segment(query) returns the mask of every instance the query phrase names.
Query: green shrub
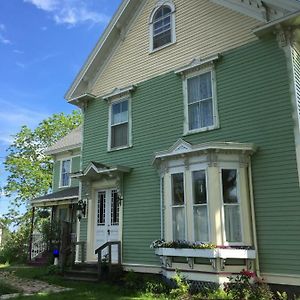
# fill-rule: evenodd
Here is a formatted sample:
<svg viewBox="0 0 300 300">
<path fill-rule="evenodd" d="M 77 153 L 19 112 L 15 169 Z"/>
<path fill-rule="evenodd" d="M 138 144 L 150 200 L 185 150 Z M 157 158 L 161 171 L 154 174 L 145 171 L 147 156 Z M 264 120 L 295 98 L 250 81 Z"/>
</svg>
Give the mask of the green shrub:
<svg viewBox="0 0 300 300">
<path fill-rule="evenodd" d="M 47 268 L 47 274 L 50 275 L 57 275 L 61 274 L 61 270 L 59 266 L 53 265 L 49 265 Z"/>
<path fill-rule="evenodd" d="M 146 282 L 146 292 L 155 295 L 161 295 L 168 294 L 170 291 L 171 290 L 169 285 L 168 285 L 164 282 L 161 280 L 155 280 L 153 279 Z"/>
</svg>

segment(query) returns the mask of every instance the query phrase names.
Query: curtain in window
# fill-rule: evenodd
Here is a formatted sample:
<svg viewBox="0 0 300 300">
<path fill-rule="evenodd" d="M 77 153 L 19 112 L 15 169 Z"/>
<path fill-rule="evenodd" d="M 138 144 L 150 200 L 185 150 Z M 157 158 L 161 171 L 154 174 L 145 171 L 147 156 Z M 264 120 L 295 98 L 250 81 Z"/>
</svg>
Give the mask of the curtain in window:
<svg viewBox="0 0 300 300">
<path fill-rule="evenodd" d="M 173 239 L 176 240 L 185 240 L 185 212 L 184 207 L 173 207 Z"/>
<path fill-rule="evenodd" d="M 66 160 L 62 162 L 61 179 L 61 186 L 67 186 L 69 185 L 69 181 L 70 165 L 70 160 Z"/>
<path fill-rule="evenodd" d="M 188 98 L 189 118 L 189 129 L 192 130 L 210 126 L 214 125 L 213 124 L 213 114 L 212 91 L 211 72 L 203 74 L 187 79 Z"/>
</svg>

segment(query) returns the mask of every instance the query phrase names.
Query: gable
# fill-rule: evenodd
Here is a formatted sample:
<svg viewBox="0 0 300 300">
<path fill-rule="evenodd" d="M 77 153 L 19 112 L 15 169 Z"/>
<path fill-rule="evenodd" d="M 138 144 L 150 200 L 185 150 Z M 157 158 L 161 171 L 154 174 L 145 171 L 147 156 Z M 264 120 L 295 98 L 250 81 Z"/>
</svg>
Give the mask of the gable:
<svg viewBox="0 0 300 300">
<path fill-rule="evenodd" d="M 259 21 L 207 0 L 200 1 L 196 0 L 173 0 L 176 10 L 176 43 L 160 51 L 149 53 L 149 18 L 158 0 L 140 0 L 136 1 L 124 0 L 121 6 L 80 72 L 65 97 L 70 100 L 86 93 L 90 93 L 99 96 L 109 93 L 115 88 L 119 88 L 140 82 L 190 63 L 194 58 L 200 58 L 240 46 L 256 39 L 250 30 L 261 24 Z"/>
<path fill-rule="evenodd" d="M 209 0 L 204 1 L 190 0 L 191 1 L 179 0 L 173 1 L 176 8 L 176 43 L 162 50 L 151 53 L 149 53 L 149 18 L 156 3 L 156 0 L 149 0 L 142 9 L 135 21 L 124 38 L 119 45 L 106 65 L 96 76 L 93 82 L 90 83 L 89 92 L 97 96 L 110 92 L 115 88 L 119 88 L 140 82 L 167 72 L 189 63 L 197 57 L 201 58 L 237 47 L 256 39 L 256 37 L 252 34 L 251 29 L 261 23 L 256 20 L 210 2 Z"/>
</svg>

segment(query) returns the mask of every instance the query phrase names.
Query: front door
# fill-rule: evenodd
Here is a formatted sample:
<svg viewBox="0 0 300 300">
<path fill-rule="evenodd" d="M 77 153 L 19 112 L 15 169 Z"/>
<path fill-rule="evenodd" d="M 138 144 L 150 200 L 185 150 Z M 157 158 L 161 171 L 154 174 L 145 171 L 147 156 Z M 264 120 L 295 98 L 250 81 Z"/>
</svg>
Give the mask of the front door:
<svg viewBox="0 0 300 300">
<path fill-rule="evenodd" d="M 119 241 L 119 204 L 117 190 L 115 189 L 110 189 L 97 192 L 96 207 L 96 212 L 95 237 L 95 250 L 104 244 L 109 241 Z M 112 245 L 112 262 L 118 262 L 118 249 L 117 245 Z M 105 255 L 109 252 L 106 248 L 103 252 L 103 255 Z"/>
</svg>

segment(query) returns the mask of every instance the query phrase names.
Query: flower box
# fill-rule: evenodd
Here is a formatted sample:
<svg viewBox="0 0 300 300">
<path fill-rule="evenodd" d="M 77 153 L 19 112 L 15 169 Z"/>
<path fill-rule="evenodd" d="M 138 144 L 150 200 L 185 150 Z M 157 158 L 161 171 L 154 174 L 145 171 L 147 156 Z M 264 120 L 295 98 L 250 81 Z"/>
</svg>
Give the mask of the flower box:
<svg viewBox="0 0 300 300">
<path fill-rule="evenodd" d="M 217 258 L 218 256 L 218 249 L 197 249 L 177 248 L 156 248 L 155 250 L 155 254 L 159 256 L 173 257 L 177 257 L 204 258 Z"/>
<path fill-rule="evenodd" d="M 256 251 L 254 250 L 242 249 L 224 248 L 225 249 L 219 248 L 218 250 L 219 254 L 218 256 L 223 259 L 228 259 L 232 258 L 239 259 L 255 259 L 256 257 Z"/>
</svg>

